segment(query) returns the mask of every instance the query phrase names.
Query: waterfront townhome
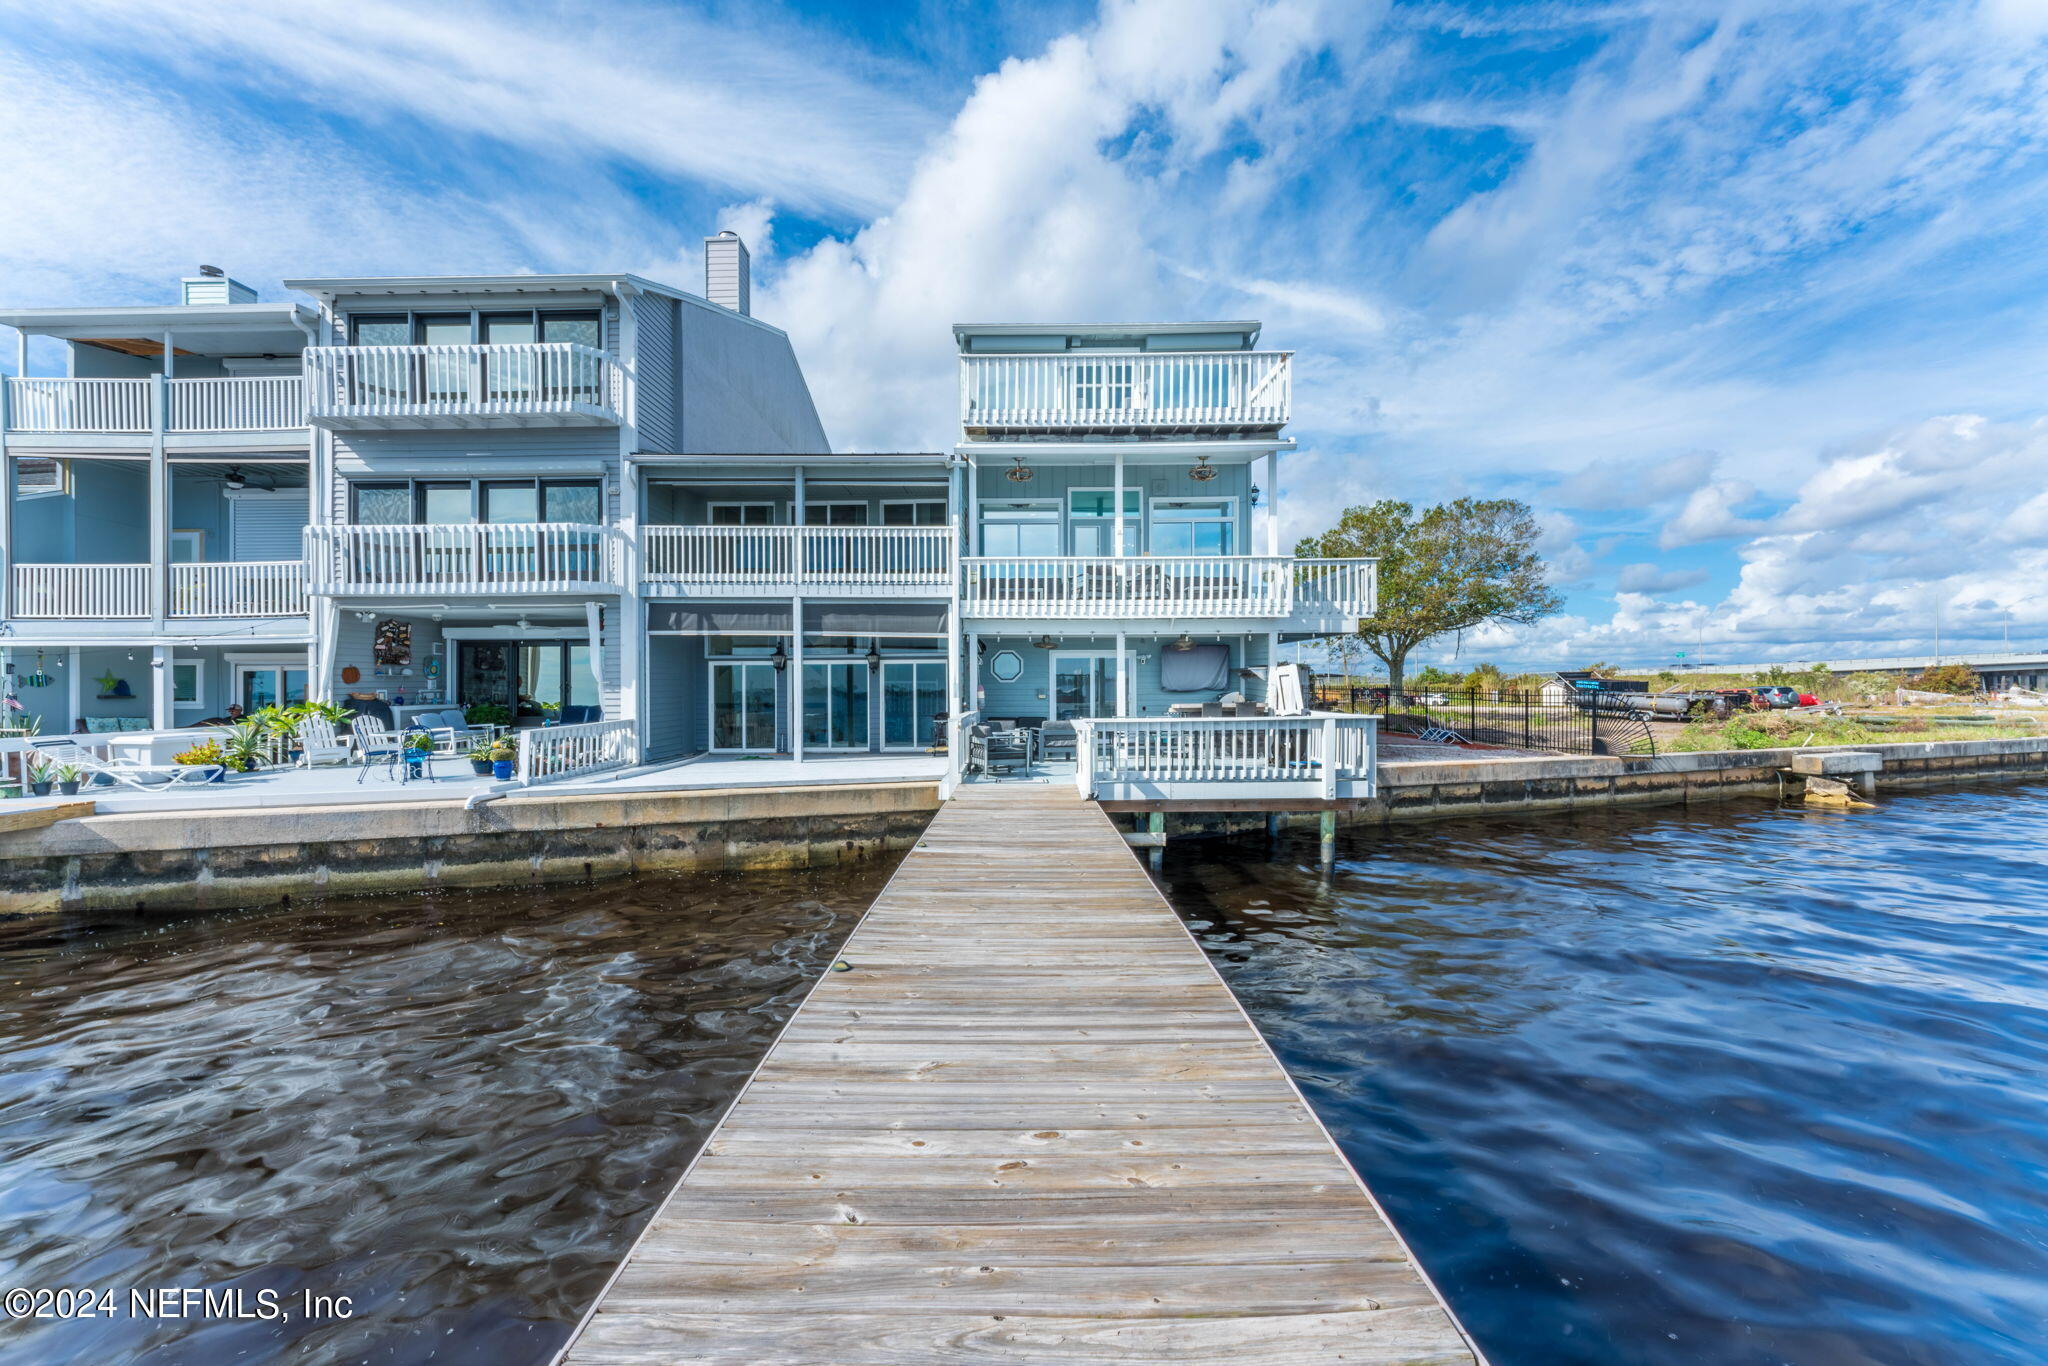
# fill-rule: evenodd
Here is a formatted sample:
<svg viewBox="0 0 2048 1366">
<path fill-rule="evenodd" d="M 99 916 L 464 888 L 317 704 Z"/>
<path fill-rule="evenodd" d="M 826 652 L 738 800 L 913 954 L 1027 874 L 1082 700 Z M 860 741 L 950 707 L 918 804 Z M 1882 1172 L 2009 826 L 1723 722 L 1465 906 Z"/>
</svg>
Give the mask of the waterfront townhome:
<svg viewBox="0 0 2048 1366">
<path fill-rule="evenodd" d="M 1225 780 L 1239 797 L 1326 799 L 1364 795 L 1372 762 L 1370 724 L 1302 719 L 1300 697 L 1276 698 L 1271 685 L 1286 642 L 1351 630 L 1374 607 L 1375 565 L 1369 561 L 1299 561 L 1283 550 L 1276 511 L 1280 465 L 1295 443 L 1282 432 L 1291 415 L 1292 353 L 1260 348 L 1256 321 L 1091 325 L 959 325 L 961 437 L 954 450 L 964 516 L 960 608 L 967 662 L 959 704 L 966 722 L 1037 729 L 1041 745 L 1075 727 L 1082 789 L 1105 799 L 1165 800 L 1214 794 Z"/>
</svg>

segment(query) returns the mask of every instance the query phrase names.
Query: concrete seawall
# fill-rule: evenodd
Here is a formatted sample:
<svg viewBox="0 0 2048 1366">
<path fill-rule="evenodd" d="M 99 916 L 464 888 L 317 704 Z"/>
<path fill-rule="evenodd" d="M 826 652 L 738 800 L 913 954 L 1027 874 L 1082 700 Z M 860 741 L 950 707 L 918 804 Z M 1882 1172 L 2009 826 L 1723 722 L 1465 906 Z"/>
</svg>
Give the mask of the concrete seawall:
<svg viewBox="0 0 2048 1366">
<path fill-rule="evenodd" d="M 199 909 L 277 905 L 294 899 L 582 880 L 650 870 L 828 866 L 910 847 L 939 805 L 935 782 L 578 795 L 526 794 L 465 811 L 462 801 L 121 814 L 65 820 L 45 828 L 0 834 L 0 914 L 107 909 Z"/>
</svg>

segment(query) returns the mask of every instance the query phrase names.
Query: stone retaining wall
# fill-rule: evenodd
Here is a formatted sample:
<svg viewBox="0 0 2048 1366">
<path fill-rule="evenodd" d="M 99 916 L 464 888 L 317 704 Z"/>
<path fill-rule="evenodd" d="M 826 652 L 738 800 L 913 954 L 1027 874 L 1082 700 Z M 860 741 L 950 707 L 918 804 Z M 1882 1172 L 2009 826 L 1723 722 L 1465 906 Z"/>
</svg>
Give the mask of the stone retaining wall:
<svg viewBox="0 0 2048 1366">
<path fill-rule="evenodd" d="M 466 811 L 460 801 L 118 814 L 67 820 L 42 829 L 0 834 L 0 913 L 101 909 L 199 909 L 274 905 L 316 897 L 571 881 L 663 869 L 829 866 L 911 846 L 939 805 L 935 781 L 859 785 L 510 797 Z"/>
</svg>

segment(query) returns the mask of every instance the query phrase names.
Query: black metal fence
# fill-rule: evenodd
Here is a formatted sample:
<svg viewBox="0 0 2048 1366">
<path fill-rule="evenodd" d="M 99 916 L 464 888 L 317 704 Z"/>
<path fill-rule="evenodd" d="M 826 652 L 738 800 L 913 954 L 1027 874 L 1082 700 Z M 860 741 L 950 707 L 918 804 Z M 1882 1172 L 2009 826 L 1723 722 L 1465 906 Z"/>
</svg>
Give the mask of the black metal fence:
<svg viewBox="0 0 2048 1366">
<path fill-rule="evenodd" d="M 1654 736 L 1642 715 L 1620 705 L 1616 698 L 1589 694 L 1547 701 L 1540 692 L 1494 691 L 1404 691 L 1395 693 L 1384 687 L 1319 687 L 1320 704 L 1357 713 L 1385 715 L 1402 731 L 1444 730 L 1467 742 L 1575 755 L 1655 754 Z"/>
</svg>

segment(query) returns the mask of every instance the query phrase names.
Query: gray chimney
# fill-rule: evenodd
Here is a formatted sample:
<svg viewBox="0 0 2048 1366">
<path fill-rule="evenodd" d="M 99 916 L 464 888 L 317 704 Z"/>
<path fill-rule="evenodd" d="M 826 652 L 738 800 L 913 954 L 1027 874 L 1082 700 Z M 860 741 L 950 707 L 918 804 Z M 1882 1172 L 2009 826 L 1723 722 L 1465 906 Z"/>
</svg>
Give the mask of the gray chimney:
<svg viewBox="0 0 2048 1366">
<path fill-rule="evenodd" d="M 744 315 L 750 314 L 750 256 L 742 240 L 733 230 L 725 230 L 705 239 L 705 297 L 710 301 Z"/>
</svg>

